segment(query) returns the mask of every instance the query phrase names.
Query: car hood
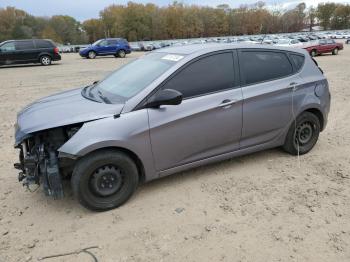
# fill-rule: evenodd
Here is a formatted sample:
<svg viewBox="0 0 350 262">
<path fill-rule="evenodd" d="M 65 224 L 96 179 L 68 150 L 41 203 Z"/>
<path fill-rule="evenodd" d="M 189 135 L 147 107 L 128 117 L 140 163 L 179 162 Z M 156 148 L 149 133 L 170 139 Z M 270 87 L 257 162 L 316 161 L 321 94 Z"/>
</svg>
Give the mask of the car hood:
<svg viewBox="0 0 350 262">
<path fill-rule="evenodd" d="M 17 114 L 16 132 L 15 137 L 16 141 L 16 145 L 31 133 L 56 127 L 80 123 L 99 119 L 109 117 L 120 114 L 125 104 L 107 104 L 93 101 L 83 97 L 81 94 L 81 88 L 70 90 L 43 98 L 27 106 Z"/>
</svg>

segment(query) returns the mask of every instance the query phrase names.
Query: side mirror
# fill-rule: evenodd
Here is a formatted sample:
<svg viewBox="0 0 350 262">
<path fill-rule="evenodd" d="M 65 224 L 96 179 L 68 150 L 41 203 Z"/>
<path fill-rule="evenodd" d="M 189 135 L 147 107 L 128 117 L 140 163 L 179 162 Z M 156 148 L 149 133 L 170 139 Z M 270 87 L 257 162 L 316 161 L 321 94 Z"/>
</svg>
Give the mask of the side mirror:
<svg viewBox="0 0 350 262">
<path fill-rule="evenodd" d="M 160 91 L 157 94 L 149 100 L 149 102 L 144 106 L 147 108 L 158 108 L 162 105 L 177 105 L 181 104 L 183 96 L 181 93 L 175 90 L 171 89 L 165 89 Z"/>
</svg>

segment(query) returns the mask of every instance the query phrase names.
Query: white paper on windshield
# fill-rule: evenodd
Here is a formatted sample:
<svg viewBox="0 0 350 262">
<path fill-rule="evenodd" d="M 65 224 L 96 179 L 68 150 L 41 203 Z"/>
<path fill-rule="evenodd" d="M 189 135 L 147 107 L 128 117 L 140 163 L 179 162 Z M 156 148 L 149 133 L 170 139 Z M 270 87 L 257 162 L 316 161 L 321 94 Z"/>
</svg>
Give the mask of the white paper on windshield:
<svg viewBox="0 0 350 262">
<path fill-rule="evenodd" d="M 168 54 L 169 55 L 164 55 L 166 56 L 162 57 L 162 59 L 172 61 L 177 62 L 183 58 L 184 57 L 180 55 Z"/>
</svg>

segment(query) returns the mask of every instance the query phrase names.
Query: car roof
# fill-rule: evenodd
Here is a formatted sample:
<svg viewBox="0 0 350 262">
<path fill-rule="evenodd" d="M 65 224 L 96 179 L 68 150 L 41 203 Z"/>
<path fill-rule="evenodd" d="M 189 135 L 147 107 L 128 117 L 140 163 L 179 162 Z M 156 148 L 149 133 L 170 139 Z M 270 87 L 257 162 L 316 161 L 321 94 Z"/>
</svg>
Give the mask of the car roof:
<svg viewBox="0 0 350 262">
<path fill-rule="evenodd" d="M 230 49 L 254 49 L 275 50 L 279 50 L 300 53 L 304 55 L 306 51 L 303 49 L 292 48 L 286 47 L 276 46 L 272 46 L 260 44 L 249 44 L 245 43 L 239 44 L 233 43 L 235 44 L 213 43 L 207 43 L 205 44 L 196 44 L 180 46 L 169 47 L 153 51 L 159 53 L 166 53 L 179 54 L 188 55 L 198 53 L 202 53 L 200 54 L 206 53 L 225 50 Z"/>
<path fill-rule="evenodd" d="M 35 41 L 40 40 L 53 42 L 52 41 L 51 39 L 43 39 L 37 38 L 39 39 L 21 39 L 7 40 L 0 43 L 4 43 L 11 42 L 17 41 L 15 42 L 28 41 L 33 41 L 33 40 Z"/>
</svg>

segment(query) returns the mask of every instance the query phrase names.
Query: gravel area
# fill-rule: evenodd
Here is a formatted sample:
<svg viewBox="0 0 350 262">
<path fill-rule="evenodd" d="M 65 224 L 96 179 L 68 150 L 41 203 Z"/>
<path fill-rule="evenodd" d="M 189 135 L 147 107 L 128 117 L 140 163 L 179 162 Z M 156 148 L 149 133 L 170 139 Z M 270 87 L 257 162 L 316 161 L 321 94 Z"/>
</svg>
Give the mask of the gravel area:
<svg viewBox="0 0 350 262">
<path fill-rule="evenodd" d="M 108 212 L 100 213 L 90 212 L 79 205 L 73 197 L 68 183 L 66 187 L 66 197 L 58 201 L 45 197 L 41 188 L 33 193 L 27 191 L 17 180 L 17 171 L 12 167 L 19 154 L 14 148 L 13 127 L 17 112 L 27 104 L 38 98 L 61 91 L 88 84 L 100 79 L 114 69 L 140 55 L 134 52 L 125 59 L 106 57 L 93 60 L 83 59 L 76 54 L 63 54 L 63 60 L 48 67 L 33 65 L 5 67 L 0 68 L 0 224 L 0 262 L 25 261 L 36 261 L 39 257 L 66 252 L 97 245 L 98 249 L 91 250 L 100 261 L 245 261 L 338 261 L 350 261 L 350 82 L 350 46 L 345 44 L 345 49 L 337 56 L 323 55 L 316 58 L 328 78 L 332 95 L 331 111 L 327 128 L 321 135 L 315 148 L 308 154 L 300 157 L 300 161 L 278 149 L 269 150 L 180 173 L 141 186 L 134 196 L 122 207 Z M 46 261 L 93 261 L 85 252 L 77 255 L 51 259 Z"/>
</svg>

